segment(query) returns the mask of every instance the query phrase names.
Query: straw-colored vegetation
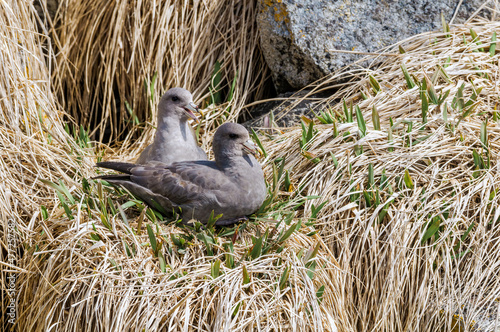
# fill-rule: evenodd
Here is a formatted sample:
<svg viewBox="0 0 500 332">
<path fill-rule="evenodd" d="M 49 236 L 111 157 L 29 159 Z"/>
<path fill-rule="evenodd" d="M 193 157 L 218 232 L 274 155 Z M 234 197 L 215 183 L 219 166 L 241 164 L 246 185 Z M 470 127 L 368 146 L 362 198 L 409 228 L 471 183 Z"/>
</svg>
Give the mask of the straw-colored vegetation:
<svg viewBox="0 0 500 332">
<path fill-rule="evenodd" d="M 285 169 L 307 195 L 321 195 L 326 203 L 318 215 L 317 226 L 319 234 L 331 249 L 345 273 L 346 308 L 358 330 L 435 331 L 438 326 L 455 323 L 458 317 L 462 317 L 468 327 L 474 327 L 480 311 L 496 314 L 500 297 L 500 281 L 498 273 L 500 263 L 499 156 L 500 149 L 499 76 L 499 54 L 496 48 L 496 36 L 500 23 L 483 21 L 454 28 L 451 32 L 431 33 L 417 36 L 388 52 L 392 55 L 375 71 L 360 69 L 343 74 L 351 79 L 329 98 L 317 102 L 315 112 L 318 118 L 314 124 L 305 120 L 302 127 L 289 130 L 284 135 L 270 136 L 266 143 L 269 160 L 282 157 L 287 159 Z M 331 77 L 315 86 L 311 94 L 330 87 L 338 77 Z"/>
<path fill-rule="evenodd" d="M 164 90 L 177 84 L 193 90 L 198 101 L 207 104 L 206 121 L 200 126 L 201 140 L 206 148 L 217 122 L 236 119 L 244 110 L 243 106 L 264 94 L 265 68 L 257 48 L 256 4 L 248 1 L 194 3 L 188 6 L 134 2 L 75 2 L 58 13 L 51 40 L 36 32 L 34 10 L 27 1 L 0 2 L 0 154 L 0 193 L 2 290 L 13 272 L 16 276 L 17 317 L 15 331 L 185 330 L 412 331 L 473 330 L 481 312 L 496 313 L 500 297 L 500 208 L 500 125 L 497 110 L 500 53 L 496 51 L 496 36 L 500 23 L 483 21 L 416 36 L 386 51 L 392 55 L 376 70 L 352 69 L 342 74 L 348 83 L 334 85 L 339 73 L 312 86 L 313 92 L 335 88 L 332 97 L 317 101 L 315 118 L 283 132 L 269 129 L 255 137 L 267 155 L 263 159 L 269 184 L 269 198 L 251 222 L 224 229 L 179 226 L 162 218 L 123 192 L 92 180 L 96 158 L 133 159 L 152 137 L 156 101 Z M 84 128 L 103 116 L 105 121 L 92 138 L 104 139 L 102 128 L 109 126 L 116 150 L 90 140 Z M 83 125 L 82 130 L 69 130 L 64 118 L 70 115 Z M 11 247 L 9 222 L 15 224 L 16 246 Z M 2 291 L 2 309 L 4 313 L 10 298 Z M 13 265 L 7 259 L 8 252 L 18 257 Z M 221 75 L 213 74 L 217 63 L 221 64 Z"/>
<path fill-rule="evenodd" d="M 258 48 L 258 37 L 256 23 L 256 1 L 205 1 L 183 2 L 172 0 L 159 2 L 145 1 L 121 1 L 117 2 L 76 0 L 61 8 L 55 20 L 56 28 L 52 32 L 54 46 L 59 50 L 52 77 L 55 90 L 64 109 L 86 128 L 91 125 L 90 135 L 100 140 L 119 137 L 125 140 L 125 145 L 138 138 L 137 147 L 142 150 L 153 129 L 150 122 L 155 126 L 156 118 L 156 104 L 167 88 L 180 86 L 192 91 L 195 98 L 205 107 L 211 96 L 210 92 L 221 91 L 214 99 L 219 102 L 231 101 L 232 109 L 215 111 L 206 118 L 204 129 L 212 129 L 219 123 L 237 119 L 244 104 L 251 100 L 262 98 L 268 72 Z M 139 135 L 145 129 L 146 135 Z"/>
</svg>

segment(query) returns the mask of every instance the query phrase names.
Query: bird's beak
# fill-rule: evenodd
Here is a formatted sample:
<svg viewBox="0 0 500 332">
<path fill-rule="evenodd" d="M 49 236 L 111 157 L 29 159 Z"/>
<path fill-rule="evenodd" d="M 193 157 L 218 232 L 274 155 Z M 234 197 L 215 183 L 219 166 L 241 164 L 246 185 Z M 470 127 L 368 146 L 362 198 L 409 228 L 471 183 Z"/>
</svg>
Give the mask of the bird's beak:
<svg viewBox="0 0 500 332">
<path fill-rule="evenodd" d="M 250 140 L 248 140 L 241 145 L 243 145 L 243 149 L 246 153 L 251 154 L 255 157 L 257 158 L 262 155 L 260 150 L 254 142 Z"/>
<path fill-rule="evenodd" d="M 192 102 L 191 102 L 184 106 L 184 108 L 189 117 L 196 121 L 198 123 L 200 122 L 198 118 L 196 117 L 195 113 L 197 113 L 201 114 L 202 117 L 203 115 L 203 114 L 200 110 L 197 105 Z"/>
</svg>

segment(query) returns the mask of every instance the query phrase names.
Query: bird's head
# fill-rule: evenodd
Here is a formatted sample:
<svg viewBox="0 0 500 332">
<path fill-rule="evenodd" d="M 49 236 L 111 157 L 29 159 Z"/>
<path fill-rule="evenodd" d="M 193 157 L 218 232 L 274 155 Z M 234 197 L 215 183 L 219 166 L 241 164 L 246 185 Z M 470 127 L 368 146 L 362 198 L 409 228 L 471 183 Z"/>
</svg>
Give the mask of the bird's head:
<svg viewBox="0 0 500 332">
<path fill-rule="evenodd" d="M 186 121 L 190 118 L 195 120 L 197 123 L 199 120 L 195 114 L 196 113 L 203 115 L 196 104 L 194 104 L 191 93 L 185 89 L 181 88 L 172 88 L 165 93 L 161 98 L 159 104 L 159 108 L 158 112 L 159 118 L 168 117 L 176 117 L 182 120 Z"/>
<path fill-rule="evenodd" d="M 219 158 L 239 156 L 243 156 L 249 154 L 251 154 L 258 157 L 260 151 L 256 145 L 251 141 L 247 129 L 241 125 L 234 123 L 223 123 L 217 130 L 214 136 L 213 143 L 213 149 L 216 160 Z"/>
</svg>

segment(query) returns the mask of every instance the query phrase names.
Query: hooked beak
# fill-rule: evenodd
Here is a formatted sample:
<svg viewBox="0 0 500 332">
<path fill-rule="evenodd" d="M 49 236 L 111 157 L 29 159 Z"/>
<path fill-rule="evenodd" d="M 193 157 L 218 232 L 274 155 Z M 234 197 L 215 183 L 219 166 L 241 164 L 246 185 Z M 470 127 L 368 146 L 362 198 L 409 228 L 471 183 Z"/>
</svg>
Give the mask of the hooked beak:
<svg viewBox="0 0 500 332">
<path fill-rule="evenodd" d="M 202 115 L 200 116 L 203 116 L 203 114 L 199 109 L 197 105 L 192 102 L 191 102 L 184 106 L 184 109 L 190 118 L 192 118 L 197 123 L 201 122 L 199 120 L 194 113 L 198 113 Z"/>
<path fill-rule="evenodd" d="M 247 142 L 242 143 L 243 149 L 247 154 L 251 154 L 255 157 L 257 158 L 262 155 L 260 150 L 254 142 L 250 140 L 245 141 Z"/>
</svg>

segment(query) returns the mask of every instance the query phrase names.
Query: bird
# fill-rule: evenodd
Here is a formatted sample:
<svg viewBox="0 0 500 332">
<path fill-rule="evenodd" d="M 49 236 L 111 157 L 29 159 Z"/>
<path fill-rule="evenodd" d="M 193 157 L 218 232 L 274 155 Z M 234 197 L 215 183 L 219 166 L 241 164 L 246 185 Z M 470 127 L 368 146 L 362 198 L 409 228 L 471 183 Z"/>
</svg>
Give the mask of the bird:
<svg viewBox="0 0 500 332">
<path fill-rule="evenodd" d="M 169 164 L 179 161 L 202 160 L 208 160 L 207 156 L 203 149 L 199 147 L 196 139 L 191 127 L 188 122 L 189 118 L 199 121 L 194 112 L 201 113 L 198 108 L 193 102 L 191 93 L 185 89 L 177 87 L 168 90 L 161 98 L 158 107 L 157 129 L 154 138 L 153 143 L 144 149 L 136 161 L 137 164 L 146 164 L 149 162 L 156 161 Z"/>
<path fill-rule="evenodd" d="M 140 199 L 163 214 L 169 213 L 173 210 L 181 215 L 183 223 L 193 219 L 205 224 L 209 221 L 211 216 L 223 215 L 214 224 L 219 225 L 230 225 L 243 220 L 248 220 L 247 216 L 259 209 L 266 197 L 267 190 L 262 167 L 255 157 L 259 151 L 256 145 L 250 140 L 248 132 L 242 125 L 234 123 L 224 123 L 215 132 L 212 145 L 215 161 L 202 160 L 175 162 L 169 165 L 162 163 L 157 163 L 146 165 L 139 165 L 121 162 L 98 162 L 96 166 L 118 171 L 125 174 L 103 175 L 97 177 L 115 185 L 123 187 Z"/>
</svg>

